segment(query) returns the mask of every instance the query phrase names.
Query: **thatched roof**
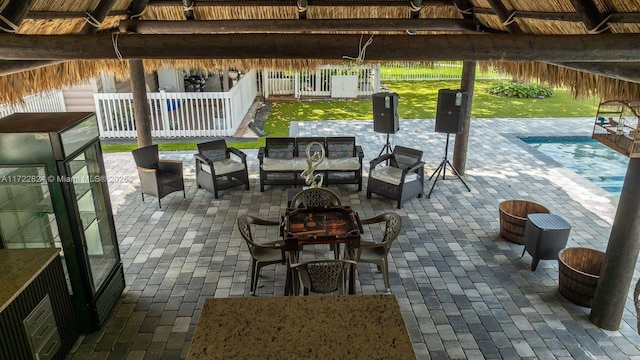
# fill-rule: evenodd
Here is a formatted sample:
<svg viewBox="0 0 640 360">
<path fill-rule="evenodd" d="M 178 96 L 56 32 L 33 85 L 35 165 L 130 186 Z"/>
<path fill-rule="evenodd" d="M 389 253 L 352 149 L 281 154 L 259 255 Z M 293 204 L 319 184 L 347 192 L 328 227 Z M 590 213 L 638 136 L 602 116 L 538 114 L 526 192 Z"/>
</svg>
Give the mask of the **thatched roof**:
<svg viewBox="0 0 640 360">
<path fill-rule="evenodd" d="M 132 32 L 140 33 L 149 46 L 149 58 L 143 49 L 134 56 L 144 58 L 147 72 L 167 64 L 212 69 L 235 68 L 243 70 L 269 68 L 296 69 L 313 68 L 321 64 L 345 62 L 340 56 L 326 56 L 330 46 L 340 47 L 350 35 L 376 36 L 371 49 L 373 58 L 364 57 L 361 61 L 429 61 L 443 57 L 453 60 L 478 60 L 522 79 L 535 79 L 555 85 L 569 86 L 576 96 L 596 95 L 604 99 L 621 98 L 640 98 L 640 57 L 633 56 L 640 33 L 640 0 L 262 0 L 0 0 L 0 95 L 0 102 L 14 102 L 31 93 L 81 82 L 103 71 L 113 71 L 123 77 L 128 75 L 128 63 L 112 55 L 102 56 L 97 46 L 75 45 L 109 41 L 105 34 L 111 33 L 112 47 L 118 54 L 118 38 L 125 48 Z M 165 41 L 156 34 L 171 35 L 187 33 L 210 34 L 200 46 L 211 49 L 211 58 L 201 55 L 182 54 L 173 46 L 167 46 L 165 59 L 153 53 L 151 45 Z M 427 34 L 442 37 L 452 46 L 450 53 L 434 46 L 434 55 L 428 52 Z M 265 34 L 265 41 L 282 51 L 267 51 L 257 43 L 246 42 L 245 33 Z M 607 55 L 607 40 L 615 39 L 615 34 L 629 34 L 628 50 L 616 44 L 616 50 Z M 538 35 L 560 35 L 549 42 L 558 42 L 557 48 L 535 40 Z M 384 37 L 388 53 L 382 55 L 374 49 Z M 413 54 L 407 46 L 422 41 L 427 45 Z M 32 36 L 82 34 L 83 37 L 61 36 L 42 39 Z M 522 47 L 530 46 L 531 55 L 523 54 Z M 469 40 L 477 42 L 486 39 L 490 42 L 466 44 Z M 567 43 L 572 45 L 573 57 L 567 49 Z M 513 34 L 507 41 L 503 41 L 505 34 Z M 358 45 L 354 44 L 352 54 L 358 52 Z M 269 33 L 282 34 L 267 39 Z M 456 51 L 465 45 L 465 52 Z"/>
</svg>

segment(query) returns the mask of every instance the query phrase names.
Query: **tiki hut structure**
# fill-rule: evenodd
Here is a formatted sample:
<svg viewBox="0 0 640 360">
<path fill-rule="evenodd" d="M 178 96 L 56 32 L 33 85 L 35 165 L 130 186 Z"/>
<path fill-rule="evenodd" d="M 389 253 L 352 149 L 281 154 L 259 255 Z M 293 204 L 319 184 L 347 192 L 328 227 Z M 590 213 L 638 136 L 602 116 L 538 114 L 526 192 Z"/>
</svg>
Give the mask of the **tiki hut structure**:
<svg viewBox="0 0 640 360">
<path fill-rule="evenodd" d="M 443 60 L 464 61 L 466 65 L 492 66 L 519 79 L 533 80 L 570 88 L 575 97 L 597 96 L 601 99 L 640 99 L 640 0 L 233 0 L 2 0 L 0 6 L 0 103 L 18 103 L 27 95 L 58 87 L 80 83 L 103 72 L 112 72 L 123 78 L 132 77 L 138 104 L 145 105 L 144 72 L 166 66 L 199 68 L 203 70 L 234 69 L 241 71 L 266 69 L 313 70 L 319 65 L 399 62 L 426 63 Z M 602 328 L 617 329 L 627 296 L 626 292 L 635 268 L 634 256 L 638 254 L 637 239 L 626 234 L 638 234 L 638 198 L 631 190 L 640 187 L 640 162 L 634 161 L 637 149 L 627 150 L 626 143 L 636 144 L 637 128 L 612 134 L 604 123 L 597 125 L 593 136 L 631 155 L 627 179 L 621 197 L 629 196 L 629 201 L 620 201 L 598 287 L 593 302 L 592 321 Z M 625 126 L 632 123 L 625 114 L 637 113 L 634 101 L 610 104 L 623 106 L 618 118 L 625 117 Z M 149 118 L 138 105 L 135 112 L 142 112 L 136 119 Z M 143 142 L 138 136 L 138 143 L 151 143 L 150 130 Z"/>
</svg>

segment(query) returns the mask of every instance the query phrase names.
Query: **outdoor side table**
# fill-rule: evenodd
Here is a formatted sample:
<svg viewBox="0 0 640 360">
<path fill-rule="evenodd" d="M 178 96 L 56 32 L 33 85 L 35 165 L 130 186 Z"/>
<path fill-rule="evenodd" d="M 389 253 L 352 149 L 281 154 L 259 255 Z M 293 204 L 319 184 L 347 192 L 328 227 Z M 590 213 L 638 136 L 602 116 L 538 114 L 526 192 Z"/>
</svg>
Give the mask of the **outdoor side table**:
<svg viewBox="0 0 640 360">
<path fill-rule="evenodd" d="M 539 260 L 557 260 L 559 251 L 566 247 L 571 228 L 570 224 L 560 216 L 555 214 L 550 214 L 541 213 L 537 214 L 529 214 L 527 217 L 528 220 L 525 228 L 524 243 L 525 246 L 521 258 L 527 251 L 532 257 L 531 271 L 535 271 L 538 264 Z"/>
</svg>

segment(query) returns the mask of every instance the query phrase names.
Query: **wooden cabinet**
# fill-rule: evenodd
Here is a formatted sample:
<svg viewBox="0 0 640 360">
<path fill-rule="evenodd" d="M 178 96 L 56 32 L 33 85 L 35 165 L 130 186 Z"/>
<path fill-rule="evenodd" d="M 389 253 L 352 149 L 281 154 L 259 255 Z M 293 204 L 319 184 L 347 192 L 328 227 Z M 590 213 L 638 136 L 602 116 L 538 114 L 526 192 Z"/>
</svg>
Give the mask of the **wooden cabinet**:
<svg viewBox="0 0 640 360">
<path fill-rule="evenodd" d="M 43 360 L 54 359 L 59 360 L 64 359 L 79 338 L 79 334 L 71 300 L 68 292 L 58 248 L 44 248 L 42 249 L 0 249 L 0 263 L 2 267 L 0 274 L 0 281 L 3 285 L 0 291 L 0 359 L 34 359 Z"/>
</svg>

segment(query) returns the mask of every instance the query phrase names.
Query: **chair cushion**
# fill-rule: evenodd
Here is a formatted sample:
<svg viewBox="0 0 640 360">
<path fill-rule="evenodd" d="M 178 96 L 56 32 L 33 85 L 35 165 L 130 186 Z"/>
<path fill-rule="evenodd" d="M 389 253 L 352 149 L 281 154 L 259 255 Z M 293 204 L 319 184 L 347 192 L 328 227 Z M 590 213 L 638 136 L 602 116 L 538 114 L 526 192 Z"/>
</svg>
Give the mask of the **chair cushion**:
<svg viewBox="0 0 640 360">
<path fill-rule="evenodd" d="M 371 171 L 370 176 L 374 179 L 389 183 L 395 185 L 400 185 L 401 181 L 402 174 L 402 170 L 398 168 L 390 166 L 377 166 Z M 405 183 L 417 180 L 419 176 L 415 173 L 411 172 L 406 175 L 405 179 Z"/>
<path fill-rule="evenodd" d="M 220 161 L 213 162 L 213 166 L 217 175 L 222 175 L 235 172 L 244 170 L 244 165 L 237 161 L 228 158 Z M 201 170 L 210 174 L 211 172 L 209 165 L 205 163 L 201 163 Z"/>
<path fill-rule="evenodd" d="M 295 160 L 289 159 L 285 159 L 265 157 L 262 166 L 264 171 L 290 171 L 294 170 L 293 165 Z"/>
</svg>

